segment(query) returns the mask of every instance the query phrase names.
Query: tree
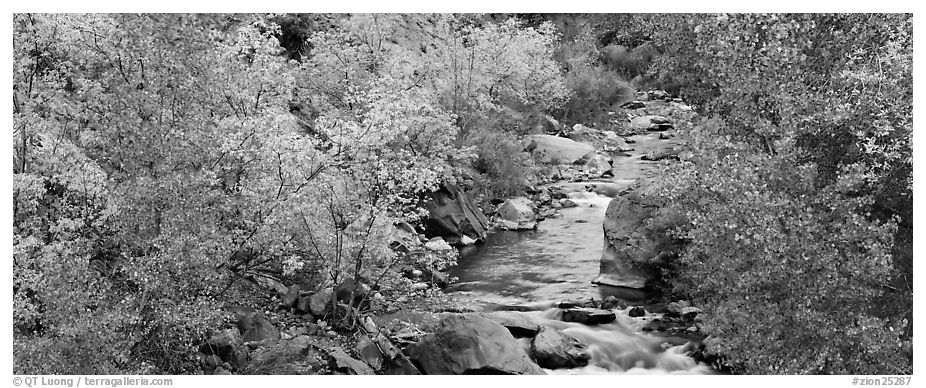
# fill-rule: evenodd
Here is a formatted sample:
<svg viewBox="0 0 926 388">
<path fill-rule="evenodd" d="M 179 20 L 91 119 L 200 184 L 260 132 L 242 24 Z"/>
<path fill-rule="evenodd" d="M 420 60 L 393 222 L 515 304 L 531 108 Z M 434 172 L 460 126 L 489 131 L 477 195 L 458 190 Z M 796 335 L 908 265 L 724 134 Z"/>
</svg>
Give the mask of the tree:
<svg viewBox="0 0 926 388">
<path fill-rule="evenodd" d="M 679 92 L 697 103 L 701 113 L 717 118 L 692 134 L 694 157 L 669 171 L 659 188 L 678 213 L 687 215 L 691 225 L 678 232 L 689 244 L 674 271 L 677 292 L 702 300 L 712 313 L 705 323 L 715 337 L 714 344 L 752 373 L 909 373 L 912 355 L 909 340 L 912 306 L 911 270 L 912 205 L 910 147 L 912 120 L 910 15 L 682 15 L 676 29 L 656 34 L 653 40 L 663 53 L 654 69 L 684 81 Z"/>
</svg>

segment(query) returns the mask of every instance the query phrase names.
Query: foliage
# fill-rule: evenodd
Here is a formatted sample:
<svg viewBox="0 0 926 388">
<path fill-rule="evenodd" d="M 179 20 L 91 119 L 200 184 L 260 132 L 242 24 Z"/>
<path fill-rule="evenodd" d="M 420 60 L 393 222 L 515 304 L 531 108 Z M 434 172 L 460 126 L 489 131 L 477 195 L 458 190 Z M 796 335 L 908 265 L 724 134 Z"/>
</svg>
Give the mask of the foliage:
<svg viewBox="0 0 926 388">
<path fill-rule="evenodd" d="M 694 296 L 710 310 L 705 327 L 714 334 L 714 345 L 752 373 L 910 373 L 912 355 L 909 338 L 912 317 L 911 210 L 912 51 L 909 15 L 678 15 L 674 29 L 653 35 L 662 56 L 656 60 L 656 69 L 680 81 L 680 93 L 694 101 L 702 114 L 715 116 L 717 120 L 692 133 L 694 157 L 670 170 L 659 186 L 675 209 L 688 215 L 691 226 L 678 232 L 689 244 L 674 271 L 677 292 Z"/>
</svg>

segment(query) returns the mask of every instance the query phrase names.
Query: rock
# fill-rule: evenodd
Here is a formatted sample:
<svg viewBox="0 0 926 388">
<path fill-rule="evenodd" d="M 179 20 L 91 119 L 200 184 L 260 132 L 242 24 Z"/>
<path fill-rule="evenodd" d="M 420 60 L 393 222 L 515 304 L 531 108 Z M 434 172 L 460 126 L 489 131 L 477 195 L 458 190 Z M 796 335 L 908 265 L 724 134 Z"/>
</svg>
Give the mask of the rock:
<svg viewBox="0 0 926 388">
<path fill-rule="evenodd" d="M 368 285 L 356 282 L 353 278 L 347 278 L 333 289 L 336 296 L 337 301 L 354 306 L 360 306 L 361 304 L 368 303 L 372 290 Z"/>
<path fill-rule="evenodd" d="M 409 358 L 393 345 L 391 341 L 385 336 L 381 334 L 373 337 L 373 341 L 383 356 L 384 360 L 385 373 L 393 375 L 420 375 L 421 373 L 414 365 Z"/>
<path fill-rule="evenodd" d="M 580 206 L 577 203 L 570 199 L 564 199 L 560 202 L 563 208 L 571 208 Z"/>
<path fill-rule="evenodd" d="M 275 295 L 281 296 L 285 294 L 288 290 L 286 286 L 280 281 L 274 278 L 270 277 L 257 277 L 256 280 L 259 286 L 265 289 L 272 290 Z"/>
<path fill-rule="evenodd" d="M 335 347 L 328 351 L 328 353 L 334 360 L 335 368 L 339 371 L 354 375 L 370 375 L 374 374 L 374 370 L 365 363 L 350 356 L 341 347 Z"/>
<path fill-rule="evenodd" d="M 287 309 L 295 307 L 296 304 L 299 297 L 299 292 L 301 289 L 301 285 L 295 284 L 288 287 L 286 291 L 281 298 L 281 306 Z"/>
<path fill-rule="evenodd" d="M 520 345 L 504 326 L 476 314 L 450 314 L 442 318 L 433 332 L 407 348 L 410 358 L 419 365 L 424 373 L 429 374 L 544 374 L 543 370 L 533 363 Z"/>
<path fill-rule="evenodd" d="M 695 307 L 682 307 L 679 313 L 684 318 L 688 320 L 693 320 L 701 311 L 699 308 Z"/>
<path fill-rule="evenodd" d="M 680 316 L 682 307 L 678 302 L 671 302 L 666 305 L 666 311 L 670 314 L 678 316 Z"/>
<path fill-rule="evenodd" d="M 514 316 L 506 314 L 494 313 L 483 314 L 487 318 L 502 325 L 516 338 L 534 337 L 541 329 L 540 324 L 531 321 L 525 318 L 518 316 Z"/>
<path fill-rule="evenodd" d="M 594 155 L 595 149 L 593 145 L 577 142 L 567 138 L 560 137 L 549 135 L 532 135 L 530 138 L 530 143 L 527 149 L 538 159 L 542 162 L 550 164 L 575 164 L 588 158 Z"/>
<path fill-rule="evenodd" d="M 433 237 L 442 237 L 447 241 L 451 243 L 462 240 L 463 235 L 478 241 L 485 238 L 489 224 L 483 213 L 466 193 L 457 186 L 450 184 L 444 184 L 437 191 L 429 193 L 424 206 L 429 214 L 423 221 L 423 225 L 427 234 Z"/>
<path fill-rule="evenodd" d="M 635 100 L 636 101 L 630 101 L 621 105 L 622 108 L 629 109 L 637 109 L 646 107 L 644 102 Z"/>
<path fill-rule="evenodd" d="M 664 132 L 663 132 L 659 134 L 658 138 L 661 140 L 667 140 L 671 138 L 672 137 L 668 134 Z"/>
<path fill-rule="evenodd" d="M 310 303 L 311 305 L 311 296 L 302 296 L 299 297 L 295 306 L 294 307 L 297 314 L 303 314 L 311 312 Z"/>
<path fill-rule="evenodd" d="M 439 237 L 434 237 L 425 244 L 426 248 L 427 248 L 433 251 L 446 251 L 451 250 L 454 248 L 448 244 L 443 238 Z"/>
<path fill-rule="evenodd" d="M 213 373 L 215 375 L 230 375 L 232 374 L 229 370 L 222 366 L 218 366 Z"/>
<path fill-rule="evenodd" d="M 652 161 L 659 161 L 667 159 L 674 160 L 680 160 L 680 151 L 676 150 L 664 150 L 660 150 L 652 151 L 640 157 L 641 160 Z"/>
<path fill-rule="evenodd" d="M 425 283 L 419 282 L 420 283 L 415 283 L 410 286 L 410 288 L 414 291 L 423 291 L 428 289 L 429 285 Z"/>
<path fill-rule="evenodd" d="M 470 236 L 463 235 L 460 239 L 460 244 L 466 246 L 472 245 L 478 242 L 474 239 L 469 237 Z"/>
<path fill-rule="evenodd" d="M 647 115 L 643 116 L 638 116 L 631 119 L 629 127 L 635 131 L 664 131 L 674 128 L 673 124 L 666 118 L 662 116 L 652 115 Z"/>
<path fill-rule="evenodd" d="M 581 323 L 587 325 L 593 325 L 607 323 L 614 321 L 616 319 L 616 315 L 612 311 L 589 308 L 575 308 L 563 311 L 562 320 L 568 322 L 572 322 Z"/>
<path fill-rule="evenodd" d="M 605 236 L 602 256 L 600 260 L 600 272 L 594 283 L 612 286 L 641 289 L 649 282 L 657 277 L 660 268 L 648 264 L 652 258 L 659 256 L 663 251 L 675 251 L 680 248 L 675 246 L 674 240 L 669 237 L 669 232 L 674 229 L 677 221 L 673 218 L 667 218 L 662 222 L 649 222 L 659 214 L 662 203 L 660 199 L 646 194 L 639 188 L 646 186 L 646 181 L 640 181 L 635 186 L 623 191 L 610 202 L 606 211 L 603 226 Z"/>
<path fill-rule="evenodd" d="M 332 289 L 323 289 L 310 296 L 310 312 L 316 317 L 322 317 L 327 315 L 328 309 L 332 301 L 332 297 L 334 293 Z"/>
<path fill-rule="evenodd" d="M 600 305 L 600 308 L 608 310 L 616 308 L 622 308 L 623 304 L 621 300 L 612 295 L 610 295 L 604 299 Z"/>
<path fill-rule="evenodd" d="M 379 370 L 382 369 L 384 362 L 384 358 L 382 353 L 370 337 L 366 335 L 361 335 L 355 346 L 356 352 L 362 360 L 375 370 Z"/>
<path fill-rule="evenodd" d="M 590 358 L 590 354 L 586 350 L 585 346 L 579 340 L 564 334 L 552 328 L 547 327 L 542 329 L 539 333 L 533 340 L 531 346 L 531 352 L 534 358 L 541 367 L 550 369 L 563 368 L 573 368 L 587 365 Z"/>
<path fill-rule="evenodd" d="M 337 333 L 336 332 L 332 330 L 329 330 L 325 332 L 325 334 L 327 337 L 332 339 L 337 337 Z"/>
<path fill-rule="evenodd" d="M 645 316 L 646 312 L 644 308 L 639 306 L 638 306 L 631 308 L 627 314 L 631 317 L 640 317 Z"/>
<path fill-rule="evenodd" d="M 612 159 L 607 156 L 599 154 L 595 154 L 594 157 L 590 158 L 584 166 L 584 168 L 588 173 L 590 177 L 600 177 L 611 173 L 612 165 Z"/>
<path fill-rule="evenodd" d="M 316 340 L 305 335 L 300 335 L 286 341 L 281 341 L 275 345 L 261 348 L 255 350 L 249 363 L 243 374 L 251 374 L 266 375 L 270 374 L 283 375 L 305 375 L 316 374 L 323 371 L 327 368 L 328 363 L 320 349 L 313 345 Z"/>
<path fill-rule="evenodd" d="M 217 355 L 222 361 L 239 365 L 243 364 L 247 359 L 247 354 L 238 328 L 229 328 L 209 338 L 204 344 L 200 346 L 200 351 L 208 355 Z"/>
<path fill-rule="evenodd" d="M 497 214 L 500 219 L 512 222 L 517 224 L 519 229 L 530 229 L 525 227 L 533 224 L 536 220 L 536 215 L 533 209 L 534 205 L 528 198 L 522 197 L 517 197 L 506 200 L 498 209 Z"/>
<path fill-rule="evenodd" d="M 237 325 L 240 332 L 242 341 L 247 342 L 258 342 L 266 340 L 276 341 L 280 339 L 280 333 L 277 327 L 270 322 L 263 313 L 257 312 L 253 312 L 246 315 L 241 319 L 238 320 Z"/>
<path fill-rule="evenodd" d="M 393 225 L 389 235 L 389 247 L 396 252 L 407 253 L 421 245 L 417 232 L 412 225 L 406 222 L 400 222 Z"/>
</svg>

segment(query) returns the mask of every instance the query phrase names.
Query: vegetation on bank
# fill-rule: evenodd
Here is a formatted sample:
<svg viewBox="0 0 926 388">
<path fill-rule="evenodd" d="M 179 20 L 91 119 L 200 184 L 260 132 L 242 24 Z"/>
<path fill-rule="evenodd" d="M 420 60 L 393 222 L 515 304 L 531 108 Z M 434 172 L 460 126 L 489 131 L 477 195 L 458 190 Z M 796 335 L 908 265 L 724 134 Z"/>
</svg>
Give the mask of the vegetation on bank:
<svg viewBox="0 0 926 388">
<path fill-rule="evenodd" d="M 649 191 L 668 199 L 673 235 L 684 250 L 663 272 L 670 290 L 703 306 L 708 345 L 744 373 L 910 373 L 912 369 L 912 16 L 908 15 L 47 15 L 14 15 L 14 258 L 14 372 L 19 373 L 189 373 L 197 367 L 196 348 L 222 319 L 224 305 L 248 304 L 256 286 L 279 280 L 322 288 L 354 278 L 396 296 L 411 292 L 411 284 L 396 269 L 424 260 L 436 268 L 452 264 L 454 258 L 406 255 L 387 246 L 394 222 L 421 220 L 423 195 L 445 183 L 457 183 L 489 199 L 523 194 L 536 178 L 520 137 L 578 123 L 619 130 L 623 123 L 608 114 L 640 89 L 660 88 L 685 98 L 708 120 L 685 134 L 693 155 L 667 167 Z"/>
</svg>

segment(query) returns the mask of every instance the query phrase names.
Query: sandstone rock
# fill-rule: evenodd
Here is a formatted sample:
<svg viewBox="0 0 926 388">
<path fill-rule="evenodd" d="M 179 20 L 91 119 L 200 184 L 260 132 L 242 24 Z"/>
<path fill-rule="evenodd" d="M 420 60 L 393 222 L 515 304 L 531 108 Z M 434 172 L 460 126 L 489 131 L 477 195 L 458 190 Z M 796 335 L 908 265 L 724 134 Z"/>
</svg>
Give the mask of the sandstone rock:
<svg viewBox="0 0 926 388">
<path fill-rule="evenodd" d="M 522 197 L 516 197 L 507 200 L 498 208 L 497 213 L 499 218 L 516 223 L 520 228 L 537 220 L 533 208 L 533 204 L 528 198 Z"/>
<path fill-rule="evenodd" d="M 425 203 L 425 208 L 430 214 L 423 220 L 424 227 L 428 235 L 434 237 L 442 237 L 448 242 L 452 244 L 457 242 L 465 236 L 477 241 L 485 238 L 489 226 L 488 221 L 482 212 L 465 192 L 455 185 L 449 184 L 444 184 L 436 191 L 428 194 L 428 199 Z"/>
<path fill-rule="evenodd" d="M 597 154 L 588 160 L 584 167 L 589 176 L 595 178 L 610 174 L 612 167 L 612 159 L 605 155 Z"/>
<path fill-rule="evenodd" d="M 417 343 L 410 345 L 407 350 L 411 359 L 421 366 L 423 372 L 427 374 L 545 374 L 542 370 L 530 360 L 528 356 L 512 335 L 501 325 L 476 314 L 451 314 L 442 318 L 433 333 L 426 336 Z"/>
<path fill-rule="evenodd" d="M 434 237 L 425 244 L 426 248 L 427 248 L 433 251 L 444 251 L 451 250 L 454 248 L 448 244 L 443 238 L 439 237 Z"/>
<path fill-rule="evenodd" d="M 576 308 L 563 311 L 562 321 L 581 323 L 587 325 L 593 325 L 607 323 L 614 321 L 616 319 L 616 315 L 612 311 L 590 308 Z"/>
<path fill-rule="evenodd" d="M 374 342 L 366 335 L 361 335 L 355 346 L 356 352 L 362 360 L 375 370 L 379 370 L 382 369 L 384 362 L 384 358 L 382 353 Z"/>
<path fill-rule="evenodd" d="M 603 243 L 604 247 L 600 263 L 600 274 L 593 282 L 597 284 L 631 288 L 644 288 L 649 281 L 655 279 L 659 270 L 648 263 L 663 252 L 677 249 L 673 244 L 673 240 L 668 237 L 668 231 L 675 227 L 671 222 L 653 223 L 648 222 L 659 213 L 661 203 L 659 199 L 644 194 L 639 188 L 647 184 L 644 180 L 622 192 L 609 203 L 603 223 L 605 238 Z"/>
<path fill-rule="evenodd" d="M 392 226 L 389 235 L 389 247 L 397 252 L 407 253 L 421 245 L 421 243 L 418 238 L 418 234 L 412 225 L 406 222 L 401 222 Z"/>
<path fill-rule="evenodd" d="M 363 362 L 354 358 L 349 355 L 340 347 L 334 347 L 327 352 L 334 359 L 335 363 L 334 363 L 337 370 L 352 375 L 370 375 L 374 374 L 374 370 L 369 366 Z"/>
<path fill-rule="evenodd" d="M 311 296 L 301 296 L 297 301 L 296 305 L 294 307 L 296 314 L 305 314 L 311 312 L 310 304 L 311 304 Z"/>
<path fill-rule="evenodd" d="M 574 164 L 580 161 L 584 160 L 593 155 L 595 150 L 593 145 L 577 142 L 567 138 L 560 137 L 549 135 L 534 135 L 530 137 L 530 142 L 528 149 L 537 158 L 544 163 L 557 164 Z"/>
<path fill-rule="evenodd" d="M 328 309 L 332 301 L 332 297 L 334 293 L 332 289 L 323 289 L 310 296 L 310 312 L 316 317 L 322 317 L 327 315 Z"/>
<path fill-rule="evenodd" d="M 590 354 L 586 350 L 585 346 L 578 340 L 562 333 L 552 328 L 546 327 L 533 339 L 531 346 L 531 352 L 534 358 L 540 366 L 548 369 L 565 368 L 573 368 L 587 365 L 590 358 Z"/>
<path fill-rule="evenodd" d="M 295 307 L 296 304 L 299 297 L 299 292 L 302 285 L 296 284 L 288 287 L 286 293 L 282 296 L 281 301 L 281 306 L 287 309 Z"/>
</svg>

